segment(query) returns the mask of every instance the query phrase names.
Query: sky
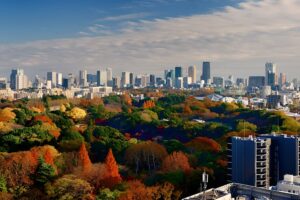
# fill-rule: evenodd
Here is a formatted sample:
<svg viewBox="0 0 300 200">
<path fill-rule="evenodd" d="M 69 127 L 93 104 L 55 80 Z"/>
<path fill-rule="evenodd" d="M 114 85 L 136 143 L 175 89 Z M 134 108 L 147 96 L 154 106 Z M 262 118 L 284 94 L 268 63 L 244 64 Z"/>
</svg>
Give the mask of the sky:
<svg viewBox="0 0 300 200">
<path fill-rule="evenodd" d="M 117 75 L 122 71 L 132 71 L 137 74 L 152 73 L 159 75 L 163 74 L 163 70 L 179 66 L 187 67 L 191 65 L 196 65 L 199 72 L 203 61 L 211 61 L 212 76 L 224 76 L 245 77 L 251 75 L 263 75 L 265 62 L 273 62 L 277 64 L 279 72 L 286 72 L 289 79 L 299 78 L 300 40 L 300 0 L 294 0 L 25 0 L 0 0 L 0 76 L 8 76 L 12 68 L 23 68 L 27 74 L 32 77 L 37 74 L 43 77 L 47 71 L 57 71 L 66 74 L 71 72 L 77 74 L 79 69 L 85 69 L 94 74 L 97 70 L 111 67 Z"/>
</svg>

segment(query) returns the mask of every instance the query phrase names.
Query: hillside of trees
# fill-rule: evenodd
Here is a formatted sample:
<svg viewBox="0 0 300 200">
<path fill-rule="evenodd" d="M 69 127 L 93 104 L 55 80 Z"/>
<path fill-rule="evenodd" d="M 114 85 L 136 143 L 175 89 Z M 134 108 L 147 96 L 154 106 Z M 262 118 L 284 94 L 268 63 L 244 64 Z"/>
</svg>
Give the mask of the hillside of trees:
<svg viewBox="0 0 300 200">
<path fill-rule="evenodd" d="M 227 183 L 226 177 L 227 171 L 226 140 L 232 136 L 248 137 L 250 135 L 268 134 L 274 132 L 296 135 L 300 129 L 300 123 L 280 112 L 268 112 L 264 110 L 251 110 L 236 104 L 213 102 L 208 99 L 200 101 L 189 95 L 154 92 L 149 92 L 143 100 L 137 101 L 128 94 L 91 99 L 67 99 L 62 96 L 47 96 L 42 99 L 25 99 L 13 101 L 1 100 L 0 105 L 0 199 L 30 199 L 49 200 L 53 199 L 66 200 L 70 199 L 99 200 L 176 200 L 199 191 L 202 172 L 206 171 L 209 175 L 209 187 L 216 187 Z"/>
</svg>

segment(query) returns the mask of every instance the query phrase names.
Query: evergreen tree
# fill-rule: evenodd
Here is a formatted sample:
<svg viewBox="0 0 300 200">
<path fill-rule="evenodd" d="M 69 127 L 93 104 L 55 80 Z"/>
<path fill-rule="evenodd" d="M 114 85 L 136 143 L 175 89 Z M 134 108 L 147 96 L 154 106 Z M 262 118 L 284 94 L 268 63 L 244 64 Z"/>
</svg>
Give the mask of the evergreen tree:
<svg viewBox="0 0 300 200">
<path fill-rule="evenodd" d="M 0 175 L 0 192 L 7 192 L 7 185 L 6 180 L 4 176 Z"/>
<path fill-rule="evenodd" d="M 51 181 L 56 175 L 55 170 L 51 165 L 46 163 L 44 159 L 41 157 L 39 158 L 39 162 L 35 175 L 35 180 L 37 184 L 43 185 L 49 181 Z"/>
</svg>

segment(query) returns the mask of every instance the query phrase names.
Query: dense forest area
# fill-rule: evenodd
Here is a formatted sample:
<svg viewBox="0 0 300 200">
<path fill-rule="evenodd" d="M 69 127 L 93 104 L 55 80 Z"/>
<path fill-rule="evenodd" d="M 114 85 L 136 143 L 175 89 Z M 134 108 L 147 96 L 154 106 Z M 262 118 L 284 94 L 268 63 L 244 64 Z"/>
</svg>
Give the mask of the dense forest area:
<svg viewBox="0 0 300 200">
<path fill-rule="evenodd" d="M 0 199 L 55 199 L 66 200 L 70 199 L 125 200 L 153 200 L 176 200 L 199 191 L 202 172 L 206 171 L 210 176 L 209 187 L 215 187 L 226 183 L 227 166 L 226 143 L 228 137 L 235 136 L 247 137 L 250 135 L 269 134 L 273 132 L 294 135 L 300 131 L 300 123 L 280 112 L 270 112 L 263 110 L 251 110 L 240 105 L 231 103 L 214 102 L 207 99 L 199 101 L 194 96 L 156 92 L 148 92 L 143 100 L 137 101 L 128 94 L 107 96 L 102 98 L 86 99 L 67 99 L 62 96 L 47 96 L 42 99 L 25 99 L 13 101 L 1 100 L 0 107 Z"/>
</svg>

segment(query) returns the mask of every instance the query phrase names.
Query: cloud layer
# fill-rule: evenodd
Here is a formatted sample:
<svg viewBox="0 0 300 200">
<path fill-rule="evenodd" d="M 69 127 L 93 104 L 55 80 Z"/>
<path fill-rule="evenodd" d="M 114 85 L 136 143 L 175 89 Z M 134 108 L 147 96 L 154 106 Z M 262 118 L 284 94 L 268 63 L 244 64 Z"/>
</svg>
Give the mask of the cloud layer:
<svg viewBox="0 0 300 200">
<path fill-rule="evenodd" d="M 232 74 L 242 76 L 253 74 L 263 74 L 265 61 L 273 61 L 277 63 L 281 71 L 286 71 L 290 77 L 296 78 L 300 71 L 299 67 L 300 53 L 300 0 L 266 0 L 258 1 L 254 0 L 242 3 L 237 7 L 227 7 L 221 11 L 203 15 L 196 15 L 178 18 L 158 19 L 151 21 L 127 22 L 123 29 L 114 33 L 91 37 L 87 36 L 78 38 L 38 41 L 19 44 L 0 44 L 0 74 L 7 73 L 12 67 L 21 67 L 32 74 L 53 70 L 60 71 L 64 73 L 73 72 L 84 68 L 94 73 L 99 68 L 112 67 L 114 71 L 133 71 L 137 73 L 148 73 L 153 72 L 157 74 L 162 73 L 163 69 L 179 65 L 186 66 L 196 64 L 200 70 L 202 60 L 211 60 L 214 75 L 225 75 Z M 97 32 L 96 28 L 103 28 L 98 26 L 90 31 Z"/>
</svg>

